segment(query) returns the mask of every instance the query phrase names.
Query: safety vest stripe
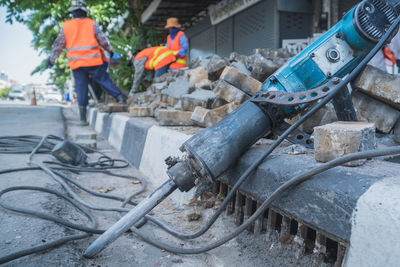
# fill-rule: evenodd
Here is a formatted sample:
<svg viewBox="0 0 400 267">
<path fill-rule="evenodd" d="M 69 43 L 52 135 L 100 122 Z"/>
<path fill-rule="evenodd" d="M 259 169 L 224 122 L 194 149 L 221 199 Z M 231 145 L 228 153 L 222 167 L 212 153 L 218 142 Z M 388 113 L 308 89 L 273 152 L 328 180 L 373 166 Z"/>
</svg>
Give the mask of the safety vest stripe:
<svg viewBox="0 0 400 267">
<path fill-rule="evenodd" d="M 68 58 L 68 61 L 71 61 L 84 58 L 88 58 L 101 57 L 101 54 L 92 54 L 90 55 L 80 56 Z"/>
<path fill-rule="evenodd" d="M 156 56 L 158 53 L 163 47 L 159 47 L 154 51 L 153 56 L 149 62 L 149 67 L 150 69 L 154 69 L 153 65 L 156 65 L 154 64 L 153 63 L 154 59 L 155 61 Z"/>
<path fill-rule="evenodd" d="M 98 46 L 83 46 L 81 47 L 73 47 L 65 49 L 68 51 L 73 51 L 88 50 L 101 48 Z"/>
<path fill-rule="evenodd" d="M 168 51 L 166 52 L 161 55 L 154 61 L 152 66 L 151 67 L 151 68 L 155 68 L 156 65 L 163 59 L 167 56 L 173 54 L 173 51 Z"/>
<path fill-rule="evenodd" d="M 187 61 L 183 59 L 178 59 L 177 58 L 176 63 L 185 64 L 187 63 Z"/>
</svg>

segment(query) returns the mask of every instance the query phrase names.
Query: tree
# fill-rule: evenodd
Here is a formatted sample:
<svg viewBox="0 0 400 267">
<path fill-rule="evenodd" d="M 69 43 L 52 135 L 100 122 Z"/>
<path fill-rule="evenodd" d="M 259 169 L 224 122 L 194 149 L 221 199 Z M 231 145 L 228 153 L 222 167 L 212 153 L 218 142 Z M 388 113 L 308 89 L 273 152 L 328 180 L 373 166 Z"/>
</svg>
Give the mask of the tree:
<svg viewBox="0 0 400 267">
<path fill-rule="evenodd" d="M 129 90 L 133 77 L 133 70 L 126 66 L 129 57 L 132 51 L 143 48 L 147 43 L 155 44 L 158 39 L 158 33 L 150 28 L 143 26 L 140 21 L 140 16 L 143 9 L 140 0 L 131 0 L 127 1 L 119 0 L 110 1 L 94 0 L 88 0 L 87 3 L 90 11 L 89 16 L 97 22 L 102 27 L 105 32 L 108 30 L 112 45 L 118 54 L 122 55 L 121 63 L 111 71 L 112 78 L 122 90 Z M 11 24 L 15 21 L 25 24 L 32 33 L 34 37 L 32 41 L 33 47 L 42 54 L 50 55 L 52 45 L 60 30 L 63 21 L 70 19 L 68 12 L 71 1 L 53 0 L 48 1 L 42 0 L 0 0 L 0 6 L 7 7 L 6 21 Z M 65 83 L 70 77 L 71 73 L 66 58 L 65 50 L 57 61 L 51 72 L 50 78 L 53 83 L 63 90 Z M 32 71 L 32 74 L 44 70 L 47 65 L 44 61 Z"/>
</svg>

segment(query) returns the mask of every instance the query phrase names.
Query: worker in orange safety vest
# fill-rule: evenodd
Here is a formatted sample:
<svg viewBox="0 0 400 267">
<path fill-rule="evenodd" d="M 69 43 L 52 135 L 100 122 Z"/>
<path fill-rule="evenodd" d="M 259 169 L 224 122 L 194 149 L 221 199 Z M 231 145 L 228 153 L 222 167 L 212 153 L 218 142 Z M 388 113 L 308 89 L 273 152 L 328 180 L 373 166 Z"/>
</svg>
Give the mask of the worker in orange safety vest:
<svg viewBox="0 0 400 267">
<path fill-rule="evenodd" d="M 168 67 L 176 61 L 176 56 L 174 55 L 174 51 L 168 49 L 162 46 L 156 47 L 151 47 L 144 49 L 135 55 L 133 64 L 135 69 L 135 76 L 133 84 L 129 93 L 131 95 L 137 92 L 144 72 L 144 70 L 154 70 L 155 72 L 154 77 L 158 77 L 162 75 Z"/>
<path fill-rule="evenodd" d="M 176 62 L 170 65 L 170 70 L 176 70 L 187 67 L 187 55 L 189 47 L 189 43 L 187 38 L 182 30 L 180 30 L 181 26 L 177 18 L 172 17 L 167 19 L 167 22 L 165 28 L 169 30 L 169 34 L 167 37 L 167 42 L 166 47 L 171 50 L 173 50 L 176 56 Z"/>
<path fill-rule="evenodd" d="M 75 88 L 77 93 L 81 125 L 87 125 L 86 116 L 86 110 L 88 103 L 88 93 L 89 75 L 107 91 L 107 92 L 121 103 L 127 103 L 119 88 L 112 82 L 107 71 L 107 67 L 102 58 L 101 48 L 103 48 L 110 53 L 110 58 L 115 53 L 109 41 L 101 30 L 98 24 L 91 19 L 87 17 L 88 9 L 85 0 L 72 0 L 71 7 L 67 10 L 72 13 L 73 19 L 64 22 L 61 30 L 53 45 L 52 54 L 47 62 L 47 66 L 52 66 L 65 47 L 66 48 L 68 61 L 75 83 Z"/>
</svg>

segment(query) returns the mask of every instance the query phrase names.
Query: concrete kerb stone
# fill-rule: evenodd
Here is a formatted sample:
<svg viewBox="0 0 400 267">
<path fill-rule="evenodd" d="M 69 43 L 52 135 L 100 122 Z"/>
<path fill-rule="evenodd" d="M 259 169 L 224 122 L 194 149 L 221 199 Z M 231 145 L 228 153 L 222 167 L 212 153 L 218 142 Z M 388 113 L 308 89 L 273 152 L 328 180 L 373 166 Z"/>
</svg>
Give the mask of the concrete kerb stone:
<svg viewBox="0 0 400 267">
<path fill-rule="evenodd" d="M 131 119 L 125 114 L 121 114 L 121 113 L 113 116 L 112 121 L 111 119 L 109 134 L 108 140 L 110 144 L 111 145 L 119 151 L 121 151 L 121 147 L 123 140 L 126 124 L 129 119 Z"/>
<path fill-rule="evenodd" d="M 97 113 L 96 120 L 94 128 L 97 133 L 101 135 L 102 134 L 103 126 L 105 118 L 108 114 L 103 112 L 99 112 L 99 110 Z"/>
<path fill-rule="evenodd" d="M 179 149 L 182 144 L 192 136 L 183 133 L 174 131 L 167 128 L 156 126 L 152 126 L 148 131 L 146 140 L 139 168 L 146 176 L 150 178 L 155 185 L 160 185 L 168 179 L 167 170 L 167 166 L 165 163 L 165 159 L 170 156 L 181 156 L 182 153 Z M 187 193 L 175 193 L 171 195 L 171 198 L 178 203 L 182 204 L 187 202 L 193 195 L 193 189 Z"/>
<path fill-rule="evenodd" d="M 115 115 L 113 114 L 106 113 L 103 118 L 103 126 L 100 134 L 104 139 L 108 140 L 109 135 L 111 126 L 112 118 Z"/>
<path fill-rule="evenodd" d="M 120 152 L 125 159 L 135 167 L 139 169 L 146 140 L 148 130 L 152 126 L 135 119 L 129 119 L 126 123 Z"/>
<path fill-rule="evenodd" d="M 352 266 L 399 266 L 400 252 L 400 247 L 398 238 L 400 234 L 400 176 L 389 178 L 384 178 L 370 187 L 358 200 L 356 208 L 353 213 L 352 218 L 352 226 L 350 242 L 350 246 L 346 254 L 343 266 L 349 267 Z"/>
</svg>

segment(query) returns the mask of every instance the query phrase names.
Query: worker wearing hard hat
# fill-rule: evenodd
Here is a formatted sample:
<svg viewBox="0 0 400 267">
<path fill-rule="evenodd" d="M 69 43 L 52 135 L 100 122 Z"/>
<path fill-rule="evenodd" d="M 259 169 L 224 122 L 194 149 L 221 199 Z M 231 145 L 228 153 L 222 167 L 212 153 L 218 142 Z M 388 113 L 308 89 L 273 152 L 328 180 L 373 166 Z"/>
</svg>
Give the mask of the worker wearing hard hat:
<svg viewBox="0 0 400 267">
<path fill-rule="evenodd" d="M 75 88 L 77 93 L 81 125 L 87 125 L 86 116 L 86 108 L 88 104 L 88 90 L 89 76 L 104 88 L 107 92 L 121 103 L 126 103 L 126 102 L 121 92 L 111 80 L 106 70 L 107 67 L 102 58 L 101 48 L 109 52 L 111 57 L 115 53 L 108 40 L 100 29 L 96 22 L 87 17 L 88 9 L 84 0 L 72 0 L 72 4 L 68 11 L 72 13 L 74 18 L 63 23 L 63 27 L 53 45 L 52 54 L 48 61 L 49 66 L 53 65 L 55 61 L 65 47 L 67 50 L 67 56 L 70 68 L 72 72 L 75 82 Z"/>
<path fill-rule="evenodd" d="M 176 56 L 176 62 L 172 63 L 169 68 L 172 70 L 176 70 L 178 69 L 185 68 L 187 64 L 187 56 L 189 45 L 188 40 L 184 32 L 180 30 L 181 26 L 179 23 L 177 18 L 168 18 L 165 28 L 169 30 L 169 34 L 167 38 L 167 42 L 166 47 L 171 50 L 173 50 Z"/>
<path fill-rule="evenodd" d="M 155 72 L 154 77 L 158 77 L 165 73 L 169 66 L 176 61 L 176 57 L 174 51 L 170 50 L 162 46 L 157 47 L 151 47 L 144 49 L 135 55 L 134 62 L 133 62 L 135 70 L 135 75 L 133 84 L 129 93 L 131 95 L 137 92 L 144 72 L 144 70 L 154 70 Z"/>
</svg>

